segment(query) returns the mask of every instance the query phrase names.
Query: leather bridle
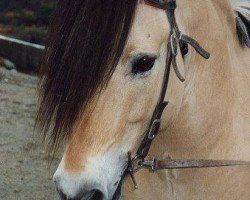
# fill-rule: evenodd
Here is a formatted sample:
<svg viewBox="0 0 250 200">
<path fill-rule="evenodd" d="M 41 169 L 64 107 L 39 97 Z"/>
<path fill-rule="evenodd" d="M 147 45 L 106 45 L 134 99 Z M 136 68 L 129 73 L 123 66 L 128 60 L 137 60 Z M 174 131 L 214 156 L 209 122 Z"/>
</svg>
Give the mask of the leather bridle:
<svg viewBox="0 0 250 200">
<path fill-rule="evenodd" d="M 150 123 L 143 139 L 137 151 L 136 156 L 132 158 L 130 152 L 128 158 L 128 167 L 126 172 L 130 175 L 133 181 L 135 188 L 138 188 L 135 180 L 134 173 L 143 168 L 148 168 L 154 171 L 164 169 L 196 168 L 219 167 L 225 166 L 246 165 L 250 165 L 250 161 L 224 160 L 205 160 L 179 159 L 175 159 L 168 158 L 163 160 L 159 160 L 155 157 L 149 161 L 145 159 L 147 156 L 151 146 L 152 141 L 153 141 L 159 132 L 162 114 L 164 110 L 168 103 L 164 100 L 168 87 L 169 78 L 171 67 L 172 66 L 178 78 L 183 82 L 184 78 L 181 74 L 179 70 L 176 62 L 176 58 L 179 46 L 186 45 L 190 45 L 203 57 L 207 59 L 210 57 L 210 54 L 201 47 L 197 41 L 188 36 L 181 33 L 176 22 L 175 15 L 176 4 L 176 0 L 145 0 L 145 2 L 151 5 L 165 10 L 167 15 L 168 20 L 170 25 L 170 35 L 168 40 L 167 49 L 166 64 L 163 81 L 159 98 L 151 119 Z"/>
</svg>

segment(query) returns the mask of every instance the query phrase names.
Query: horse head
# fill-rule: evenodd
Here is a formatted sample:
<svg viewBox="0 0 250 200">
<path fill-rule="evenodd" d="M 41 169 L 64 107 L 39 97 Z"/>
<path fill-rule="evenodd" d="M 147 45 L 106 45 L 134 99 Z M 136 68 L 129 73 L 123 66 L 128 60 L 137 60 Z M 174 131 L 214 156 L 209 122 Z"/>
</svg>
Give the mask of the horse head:
<svg viewBox="0 0 250 200">
<path fill-rule="evenodd" d="M 61 199 L 119 199 L 122 187 L 122 183 L 128 166 L 128 151 L 134 158 L 149 126 L 161 93 L 166 66 L 170 58 L 168 54 L 168 47 L 173 32 L 164 8 L 164 1 L 144 1 L 130 0 L 100 1 L 94 0 L 88 1 L 77 0 L 73 1 L 60 1 L 52 21 L 53 26 L 50 31 L 50 42 L 46 52 L 42 80 L 42 95 L 38 121 L 44 133 L 50 133 L 50 143 L 52 147 L 57 147 L 66 141 L 66 145 L 63 157 L 54 176 L 54 180 Z M 197 116 L 199 105 L 195 100 L 194 91 L 198 90 L 198 86 L 192 86 L 197 79 L 192 76 L 195 69 L 186 67 L 204 65 L 205 61 L 197 56 L 187 46 L 176 43 L 176 50 L 175 61 L 179 69 L 171 68 L 169 72 L 169 80 L 168 89 L 162 99 L 169 103 L 162 116 L 162 120 L 160 130 L 161 136 L 157 137 L 150 150 L 149 155 L 156 154 L 166 158 L 166 130 L 173 127 L 173 122 L 183 122 L 179 127 L 191 132 L 195 130 L 193 121 L 197 121 L 209 123 L 209 121 Z M 200 20 L 212 19 L 206 7 L 208 3 L 192 3 L 193 6 L 186 7 L 187 3 L 180 3 L 176 17 L 178 25 L 184 35 L 187 32 L 199 37 L 203 45 L 211 48 L 206 40 L 208 32 L 215 35 L 206 24 L 201 24 Z M 142 190 L 151 200 L 159 190 L 164 191 L 163 186 L 159 187 L 160 183 L 164 182 L 164 172 L 159 172 L 155 178 L 143 171 L 138 174 L 139 180 L 144 180 L 143 186 L 150 185 Z M 199 11 L 194 7 L 199 5 L 203 13 L 198 19 L 194 17 Z M 130 192 L 131 179 L 125 179 L 126 184 L 125 189 Z M 161 192 L 156 199 L 167 196 L 166 192 Z M 158 190 L 152 191 L 146 189 L 158 185 Z M 190 136 L 183 145 L 192 144 Z M 188 78 L 184 83 L 178 79 Z M 216 61 L 212 61 L 207 65 L 211 65 Z M 177 39 L 181 39 L 181 33 Z M 177 144 L 180 140 L 174 140 Z M 203 116 L 201 111 L 199 116 Z"/>
</svg>

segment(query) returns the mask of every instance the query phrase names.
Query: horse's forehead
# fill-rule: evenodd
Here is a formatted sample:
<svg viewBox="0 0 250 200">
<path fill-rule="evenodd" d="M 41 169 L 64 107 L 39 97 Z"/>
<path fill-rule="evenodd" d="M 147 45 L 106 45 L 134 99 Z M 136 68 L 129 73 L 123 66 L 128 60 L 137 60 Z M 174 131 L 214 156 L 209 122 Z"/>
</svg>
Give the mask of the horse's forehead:
<svg viewBox="0 0 250 200">
<path fill-rule="evenodd" d="M 151 52 L 151 53 L 158 52 L 161 45 L 166 40 L 168 27 L 169 27 L 166 16 L 165 11 L 142 3 L 139 3 L 133 24 L 125 51 L 126 54 L 129 54 L 134 51 Z"/>
</svg>

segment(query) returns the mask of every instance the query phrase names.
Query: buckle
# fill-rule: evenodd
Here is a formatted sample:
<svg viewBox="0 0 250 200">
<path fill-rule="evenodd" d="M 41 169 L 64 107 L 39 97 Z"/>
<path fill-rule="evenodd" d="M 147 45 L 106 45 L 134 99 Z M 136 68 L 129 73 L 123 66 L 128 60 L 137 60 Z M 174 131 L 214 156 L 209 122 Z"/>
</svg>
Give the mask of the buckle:
<svg viewBox="0 0 250 200">
<path fill-rule="evenodd" d="M 138 162 L 138 164 L 139 166 L 148 168 L 154 172 L 156 168 L 156 163 L 157 159 L 154 157 L 150 160 L 142 160 Z"/>
<path fill-rule="evenodd" d="M 148 139 L 153 140 L 156 136 L 160 125 L 161 119 L 155 119 L 152 124 L 150 128 L 149 134 L 148 135 Z"/>
<path fill-rule="evenodd" d="M 178 43 L 177 45 L 179 38 L 178 40 L 177 35 L 175 31 L 174 30 L 170 37 L 171 49 L 173 56 L 177 56 L 178 52 L 177 47 L 178 49 Z"/>
</svg>

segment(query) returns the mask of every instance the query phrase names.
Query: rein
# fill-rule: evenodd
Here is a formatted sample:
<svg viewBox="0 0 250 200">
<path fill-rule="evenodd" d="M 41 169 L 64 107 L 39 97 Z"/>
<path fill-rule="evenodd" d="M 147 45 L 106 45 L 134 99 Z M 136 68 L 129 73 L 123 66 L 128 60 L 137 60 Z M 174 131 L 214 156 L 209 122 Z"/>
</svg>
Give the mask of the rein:
<svg viewBox="0 0 250 200">
<path fill-rule="evenodd" d="M 154 157 L 150 160 L 145 159 L 147 156 L 151 146 L 152 142 L 158 134 L 161 122 L 162 113 L 169 102 L 164 101 L 164 100 L 168 87 L 169 78 L 171 66 L 173 66 L 174 71 L 176 75 L 182 82 L 185 81 L 179 70 L 176 62 L 176 58 L 178 50 L 178 46 L 187 45 L 191 45 L 196 51 L 199 54 L 206 59 L 210 57 L 209 53 L 201 47 L 197 41 L 190 37 L 181 33 L 176 22 L 175 15 L 175 10 L 177 7 L 176 0 L 144 0 L 149 4 L 155 7 L 163 9 L 166 11 L 167 16 L 170 26 L 170 35 L 168 40 L 167 49 L 166 65 L 164 75 L 161 91 L 159 98 L 151 119 L 149 126 L 141 143 L 137 151 L 136 156 L 132 158 L 129 152 L 128 159 L 128 165 L 126 173 L 130 175 L 134 184 L 135 189 L 137 188 L 137 184 L 135 179 L 134 174 L 143 168 L 147 168 L 153 171 L 168 169 L 200 168 L 207 168 L 216 167 L 231 166 L 250 165 L 250 161 L 226 160 L 212 160 L 194 159 L 196 160 L 188 159 L 175 159 L 169 158 L 161 160 Z"/>
</svg>

